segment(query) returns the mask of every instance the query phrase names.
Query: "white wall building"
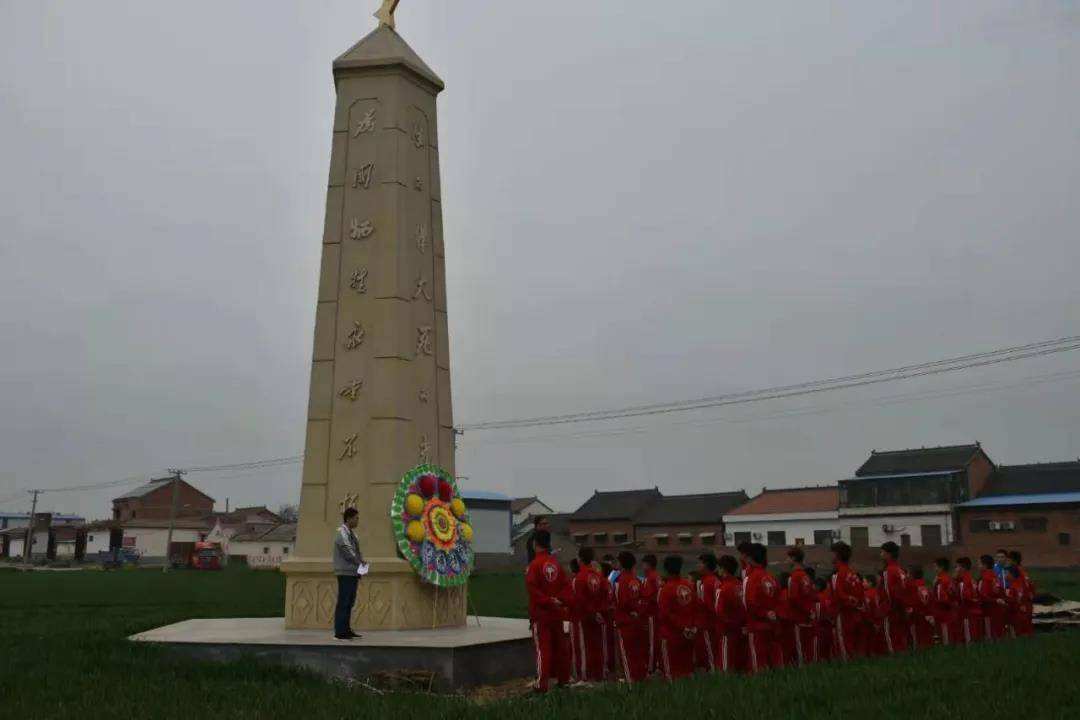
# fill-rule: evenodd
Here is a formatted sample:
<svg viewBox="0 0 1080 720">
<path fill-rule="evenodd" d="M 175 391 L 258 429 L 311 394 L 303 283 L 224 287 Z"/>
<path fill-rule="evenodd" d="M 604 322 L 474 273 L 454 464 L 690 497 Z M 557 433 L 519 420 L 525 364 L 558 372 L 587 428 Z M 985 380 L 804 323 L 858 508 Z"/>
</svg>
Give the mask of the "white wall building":
<svg viewBox="0 0 1080 720">
<path fill-rule="evenodd" d="M 830 545 L 839 534 L 838 491 L 836 486 L 771 490 L 766 489 L 747 503 L 723 515 L 725 544 L 736 545 L 742 542 L 754 542 L 772 546 L 813 545 Z"/>
<path fill-rule="evenodd" d="M 229 558 L 243 557 L 250 568 L 276 568 L 294 552 L 297 528 L 296 524 L 284 524 L 267 530 L 262 530 L 252 533 L 238 533 L 226 538 L 222 545 L 223 551 Z M 219 542 L 212 532 L 206 539 L 211 542 Z"/>
<path fill-rule="evenodd" d="M 511 533 L 512 526 L 511 499 L 507 496 L 498 493 L 483 491 L 462 491 L 462 497 L 468 509 L 470 522 L 473 529 L 473 550 L 477 553 L 504 554 L 508 555 L 512 554 Z"/>
</svg>

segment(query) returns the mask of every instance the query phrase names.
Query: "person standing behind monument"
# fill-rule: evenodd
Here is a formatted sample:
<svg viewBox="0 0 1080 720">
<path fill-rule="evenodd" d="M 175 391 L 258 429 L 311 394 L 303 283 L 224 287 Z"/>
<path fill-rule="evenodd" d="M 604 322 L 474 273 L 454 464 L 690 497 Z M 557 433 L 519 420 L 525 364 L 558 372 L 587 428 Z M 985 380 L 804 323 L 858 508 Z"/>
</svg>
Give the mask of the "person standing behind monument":
<svg viewBox="0 0 1080 720">
<path fill-rule="evenodd" d="M 334 619 L 334 635 L 336 639 L 349 640 L 361 637 L 352 631 L 350 624 L 351 613 L 355 602 L 359 580 L 358 569 L 363 562 L 363 556 L 360 550 L 358 541 L 353 531 L 358 523 L 359 515 L 356 508 L 347 508 L 343 513 L 343 523 L 335 533 L 333 544 L 333 570 L 337 579 L 338 591 Z"/>
<path fill-rule="evenodd" d="M 651 675 L 658 670 L 659 657 L 660 657 L 658 617 L 658 598 L 661 586 L 661 579 L 656 569 L 657 565 L 657 557 L 652 554 L 647 554 L 641 559 L 644 571 L 642 580 L 643 612 L 645 618 L 647 639 L 647 673 Z"/>
<path fill-rule="evenodd" d="M 545 531 L 550 532 L 549 522 L 546 516 L 537 515 L 532 517 L 533 523 L 533 528 L 526 542 L 526 548 L 527 562 L 531 564 L 534 559 L 536 554 L 535 547 L 535 540 L 536 536 L 539 531 Z"/>
</svg>

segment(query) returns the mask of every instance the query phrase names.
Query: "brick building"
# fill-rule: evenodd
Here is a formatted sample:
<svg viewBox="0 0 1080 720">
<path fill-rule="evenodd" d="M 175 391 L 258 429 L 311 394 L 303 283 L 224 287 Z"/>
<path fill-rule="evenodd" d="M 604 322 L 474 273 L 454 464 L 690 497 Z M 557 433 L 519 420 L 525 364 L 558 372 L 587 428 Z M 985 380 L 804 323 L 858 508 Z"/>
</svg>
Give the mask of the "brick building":
<svg viewBox="0 0 1080 720">
<path fill-rule="evenodd" d="M 954 506 L 980 496 L 996 466 L 978 444 L 974 444 L 882 452 L 873 451 L 870 457 L 856 472 L 854 478 L 839 481 L 839 522 L 841 537 L 855 547 L 876 546 L 891 540 L 902 546 L 940 546 L 958 541 Z"/>
<path fill-rule="evenodd" d="M 643 510 L 663 497 L 657 487 L 647 490 L 602 492 L 596 491 L 588 500 L 569 516 L 568 527 L 571 538 L 576 545 L 587 545 L 601 552 L 614 552 L 634 541 L 634 521 Z"/>
<path fill-rule="evenodd" d="M 646 507 L 636 518 L 634 524 L 634 538 L 636 547 L 642 552 L 665 553 L 685 553 L 696 554 L 724 544 L 725 531 L 723 518 L 727 512 L 749 500 L 745 491 L 728 492 L 671 496 L 662 496 Z"/>
<path fill-rule="evenodd" d="M 1080 565 L 1080 461 L 997 467 L 979 497 L 958 505 L 959 527 L 965 544 L 973 554 L 992 553 L 999 547 L 1022 551 L 1028 563 L 1035 565 Z"/>
<path fill-rule="evenodd" d="M 628 548 L 641 552 L 696 554 L 706 549 L 723 544 L 724 532 L 723 515 L 749 499 L 744 491 L 665 496 L 656 488 L 646 490 L 596 492 L 570 516 L 568 524 L 571 540 L 578 546 L 587 545 L 604 554 Z"/>
<path fill-rule="evenodd" d="M 769 546 L 808 545 L 828 547 L 839 537 L 838 488 L 833 486 L 780 489 L 763 489 L 762 493 L 724 515 L 725 544 L 736 545 L 742 542 L 759 542 Z"/>
<path fill-rule="evenodd" d="M 120 522 L 135 520 L 167 520 L 170 516 L 173 500 L 173 478 L 163 478 L 153 480 L 120 497 L 113 499 L 113 520 Z M 213 512 L 214 500 L 181 478 L 177 489 L 176 518 L 205 518 Z"/>
</svg>

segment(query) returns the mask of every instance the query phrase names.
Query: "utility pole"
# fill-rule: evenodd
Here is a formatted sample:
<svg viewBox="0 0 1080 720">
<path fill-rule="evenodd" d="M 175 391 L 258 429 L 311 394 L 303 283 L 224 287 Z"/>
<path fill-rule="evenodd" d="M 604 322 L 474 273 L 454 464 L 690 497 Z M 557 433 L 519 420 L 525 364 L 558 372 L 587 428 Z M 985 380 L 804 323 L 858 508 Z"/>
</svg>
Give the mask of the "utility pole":
<svg viewBox="0 0 1080 720">
<path fill-rule="evenodd" d="M 167 471 L 173 475 L 171 508 L 169 524 L 167 536 L 165 565 L 163 571 L 168 573 L 171 568 L 171 548 L 177 510 L 179 485 L 182 476 L 185 472 L 179 469 L 170 469 Z"/>
<path fill-rule="evenodd" d="M 31 490 L 30 492 L 33 496 L 32 507 L 29 518 L 26 538 L 24 544 L 24 563 L 28 565 L 32 562 L 32 545 L 34 533 L 37 499 L 42 490 Z"/>
</svg>

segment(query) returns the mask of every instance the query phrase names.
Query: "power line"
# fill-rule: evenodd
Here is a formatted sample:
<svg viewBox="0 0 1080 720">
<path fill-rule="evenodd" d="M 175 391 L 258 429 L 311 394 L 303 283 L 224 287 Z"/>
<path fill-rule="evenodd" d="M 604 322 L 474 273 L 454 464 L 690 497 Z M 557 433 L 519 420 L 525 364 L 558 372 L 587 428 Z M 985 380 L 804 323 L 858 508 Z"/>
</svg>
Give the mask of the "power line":
<svg viewBox="0 0 1080 720">
<path fill-rule="evenodd" d="M 992 392 L 1080 378 L 1080 371 L 1065 371 L 1048 374 L 1032 376 L 1016 382 L 1003 384 L 988 383 L 887 396 L 823 407 L 797 408 L 768 414 L 749 417 L 718 417 L 703 419 L 677 421 L 665 424 L 664 427 L 681 426 L 699 427 L 720 424 L 744 424 L 776 419 L 823 414 L 852 409 L 861 409 L 886 406 L 927 399 L 938 399 L 982 392 Z M 612 437 L 630 434 L 640 434 L 656 431 L 657 427 L 638 426 L 617 428 L 588 430 L 578 432 L 523 436 L 467 442 L 467 447 L 494 445 L 531 444 L 552 441 Z"/>
<path fill-rule="evenodd" d="M 1080 336 L 1073 336 L 895 368 L 802 383 L 726 394 L 683 401 L 636 406 L 617 409 L 515 419 L 462 425 L 458 430 L 495 430 L 575 423 L 664 414 L 793 397 L 957 371 L 1080 349 Z"/>
</svg>

